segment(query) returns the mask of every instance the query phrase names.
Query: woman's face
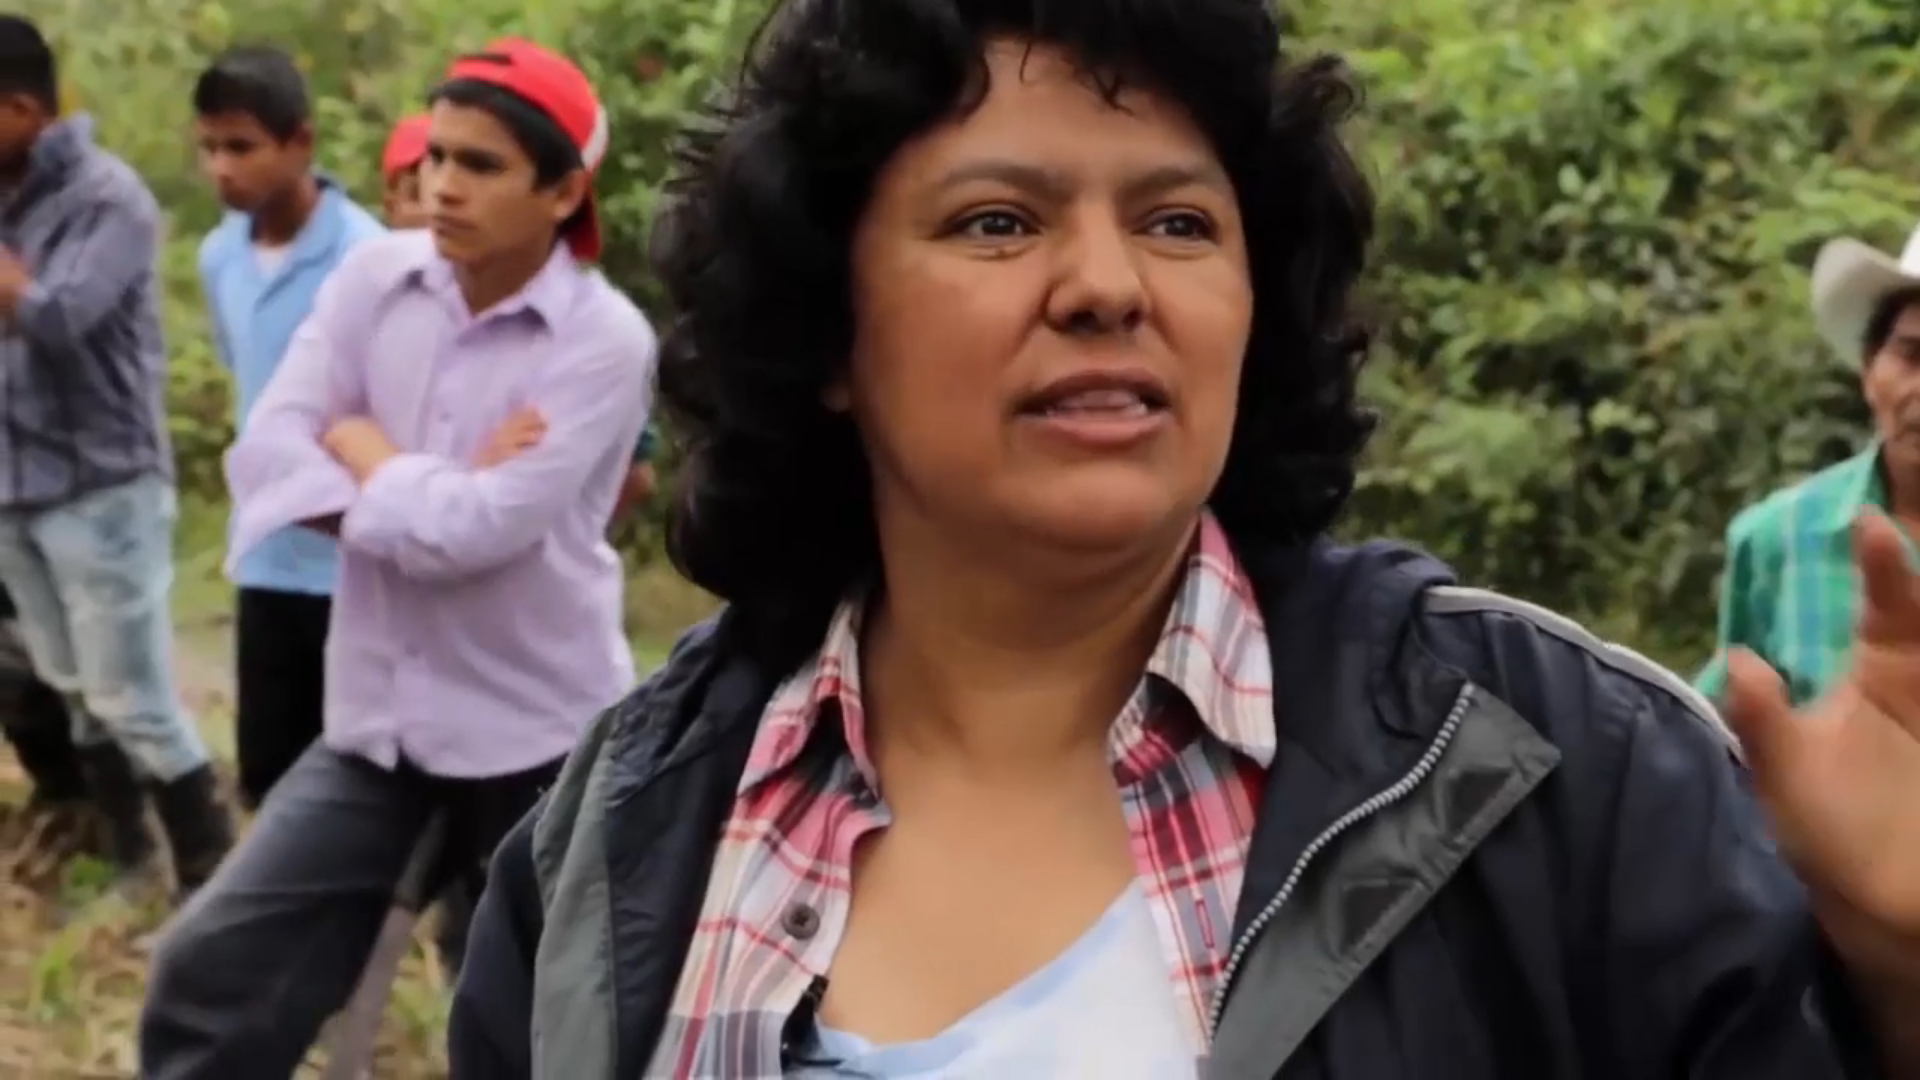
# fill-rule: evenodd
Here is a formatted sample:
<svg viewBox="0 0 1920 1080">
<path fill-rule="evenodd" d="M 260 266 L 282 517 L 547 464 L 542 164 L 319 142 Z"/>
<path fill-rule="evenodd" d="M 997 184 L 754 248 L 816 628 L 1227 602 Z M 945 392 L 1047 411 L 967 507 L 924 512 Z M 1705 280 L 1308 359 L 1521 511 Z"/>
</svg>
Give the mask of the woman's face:
<svg viewBox="0 0 1920 1080">
<path fill-rule="evenodd" d="M 907 143 L 882 170 L 853 242 L 856 344 L 846 385 L 834 388 L 829 403 L 850 407 L 872 462 L 880 521 L 915 519 L 973 542 L 1013 542 L 1092 554 L 1184 532 L 1222 471 L 1235 418 L 1238 382 L 1252 317 L 1252 295 L 1236 194 L 1208 142 L 1179 106 L 1145 91 L 1130 90 L 1113 107 L 1058 51 L 1009 40 L 988 49 L 989 90 L 979 108 Z"/>
</svg>

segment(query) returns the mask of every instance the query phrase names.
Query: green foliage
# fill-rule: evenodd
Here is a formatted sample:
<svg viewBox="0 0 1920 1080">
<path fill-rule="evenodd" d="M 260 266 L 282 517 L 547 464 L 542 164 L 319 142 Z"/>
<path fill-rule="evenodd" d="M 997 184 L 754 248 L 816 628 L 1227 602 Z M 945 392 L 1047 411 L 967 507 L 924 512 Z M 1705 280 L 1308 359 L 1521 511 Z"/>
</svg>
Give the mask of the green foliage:
<svg viewBox="0 0 1920 1080">
<path fill-rule="evenodd" d="M 1820 241 L 1845 232 L 1894 247 L 1913 222 L 1908 169 L 1920 152 L 1919 11 L 1907 0 L 1404 0 L 1347 4 L 1320 0 L 1295 16 L 1304 40 L 1347 52 L 1368 78 L 1371 106 L 1356 136 L 1378 179 L 1384 206 L 1370 298 L 1381 319 L 1367 387 L 1387 417 L 1348 527 L 1418 539 L 1477 579 L 1617 626 L 1661 628 L 1647 643 L 1663 651 L 1697 649 L 1709 629 L 1722 525 L 1741 503 L 1850 449 L 1860 432 L 1854 375 L 1811 335 L 1805 270 Z M 208 0 L 54 0 L 45 21 L 62 48 L 79 101 L 101 118 L 103 139 L 139 167 L 177 218 L 168 258 L 175 429 L 189 483 L 216 492 L 218 450 L 228 436 L 224 380 L 213 366 L 192 278 L 192 243 L 215 215 L 194 173 L 185 94 L 211 50 L 239 40 L 277 41 L 299 54 L 318 91 L 324 163 L 371 201 L 378 148 L 392 119 L 418 104 L 448 54 L 505 31 L 564 47 L 594 74 L 614 118 L 615 147 L 601 180 L 612 278 L 655 307 L 643 267 L 647 222 L 675 123 L 725 70 L 767 0 Z"/>
<path fill-rule="evenodd" d="M 164 255 L 171 366 L 170 418 L 184 486 L 193 494 L 216 497 L 221 488 L 220 455 L 232 432 L 228 379 L 213 355 L 195 272 L 197 242 L 220 214 L 198 174 L 191 138 L 190 91 L 195 76 L 219 49 L 241 43 L 274 43 L 294 54 L 313 86 L 320 164 L 371 207 L 379 202 L 379 153 L 394 120 L 419 108 L 450 57 L 504 33 L 528 37 L 565 51 L 585 66 L 601 91 L 616 138 L 599 180 L 609 276 L 647 304 L 653 294 L 645 275 L 646 228 L 673 124 L 712 85 L 717 57 L 735 54 L 762 7 L 758 1 L 658 2 L 636 8 L 620 0 L 403 0 L 209 0 L 196 6 L 173 0 L 54 0 L 54 7 L 34 10 L 60 55 L 69 105 L 94 114 L 100 140 L 139 169 L 172 217 L 172 234 Z M 658 549 L 658 519 L 638 521 L 627 537 L 632 554 L 642 559 Z"/>
<path fill-rule="evenodd" d="M 1350 525 L 1418 539 L 1453 561 L 1465 575 L 1586 616 L 1662 628 L 1647 644 L 1675 659 L 1698 660 L 1710 633 L 1723 526 L 1736 509 L 1770 488 L 1848 453 L 1862 433 L 1854 369 L 1817 344 L 1808 311 L 1807 268 L 1821 241 L 1847 233 L 1896 249 L 1915 220 L 1910 179 L 1920 98 L 1914 49 L 1920 13 L 1908 0 L 1658 0 L 1400 0 L 1392 4 L 1318 4 L 1305 21 L 1312 39 L 1348 50 L 1368 79 L 1370 105 L 1361 138 L 1384 200 L 1374 288 L 1382 325 L 1367 385 L 1386 416 Z"/>
</svg>

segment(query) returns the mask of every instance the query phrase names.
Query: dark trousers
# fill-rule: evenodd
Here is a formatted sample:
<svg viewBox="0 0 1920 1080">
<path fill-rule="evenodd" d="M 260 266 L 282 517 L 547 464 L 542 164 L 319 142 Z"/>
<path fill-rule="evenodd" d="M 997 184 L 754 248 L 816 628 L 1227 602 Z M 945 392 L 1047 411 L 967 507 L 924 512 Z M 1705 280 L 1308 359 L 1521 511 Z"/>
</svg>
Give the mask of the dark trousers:
<svg viewBox="0 0 1920 1080">
<path fill-rule="evenodd" d="M 13 748 L 33 787 L 32 798 L 40 802 L 76 801 L 87 793 L 79 756 L 72 738 L 71 719 L 64 697 L 37 678 L 14 624 L 17 614 L 10 596 L 0 587 L 0 731 Z"/>
<path fill-rule="evenodd" d="M 329 597 L 242 587 L 236 600 L 236 697 L 235 740 L 240 794 L 249 809 L 258 809 L 269 792 L 321 733 L 324 710 L 324 659 L 331 605 Z"/>
<path fill-rule="evenodd" d="M 79 800 L 87 794 L 86 782 L 71 734 L 70 717 L 64 699 L 50 687 L 30 677 L 19 677 L 19 685 L 0 688 L 0 728 L 32 783 L 32 800 L 45 804 Z"/>
<path fill-rule="evenodd" d="M 146 1080 L 219 1080 L 291 1076 L 327 1019 L 348 1000 L 375 941 L 400 877 L 433 809 L 447 807 L 452 825 L 445 854 L 428 884 L 430 894 L 463 877 L 478 892 L 491 851 L 551 782 L 561 762 L 505 777 L 466 781 L 433 778 L 407 766 L 393 772 L 314 744 L 280 781 L 240 845 L 164 931 L 154 954 L 139 1029 L 140 1075 Z"/>
<path fill-rule="evenodd" d="M 240 794 L 249 810 L 257 810 L 277 782 L 322 733 L 324 710 L 324 657 L 331 610 L 330 597 L 243 587 L 236 600 L 236 751 Z M 456 876 L 439 897 L 436 942 L 449 982 L 456 976 L 478 890 Z"/>
</svg>

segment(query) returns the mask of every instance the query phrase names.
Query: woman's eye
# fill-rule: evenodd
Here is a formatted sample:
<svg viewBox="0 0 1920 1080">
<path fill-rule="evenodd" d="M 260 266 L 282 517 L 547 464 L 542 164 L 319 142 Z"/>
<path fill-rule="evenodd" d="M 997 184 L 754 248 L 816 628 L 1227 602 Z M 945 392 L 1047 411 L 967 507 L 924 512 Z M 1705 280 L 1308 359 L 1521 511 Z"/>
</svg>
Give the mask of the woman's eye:
<svg viewBox="0 0 1920 1080">
<path fill-rule="evenodd" d="M 1017 237 L 1026 235 L 1031 231 L 1023 219 L 1007 211 L 989 211 L 970 216 L 959 223 L 956 233 L 970 238 L 981 239 L 1000 239 Z"/>
<path fill-rule="evenodd" d="M 1154 220 L 1149 227 L 1149 231 L 1156 235 L 1174 239 L 1207 239 L 1212 237 L 1214 231 L 1211 222 L 1201 214 L 1189 212 L 1178 212 L 1164 215 Z"/>
</svg>

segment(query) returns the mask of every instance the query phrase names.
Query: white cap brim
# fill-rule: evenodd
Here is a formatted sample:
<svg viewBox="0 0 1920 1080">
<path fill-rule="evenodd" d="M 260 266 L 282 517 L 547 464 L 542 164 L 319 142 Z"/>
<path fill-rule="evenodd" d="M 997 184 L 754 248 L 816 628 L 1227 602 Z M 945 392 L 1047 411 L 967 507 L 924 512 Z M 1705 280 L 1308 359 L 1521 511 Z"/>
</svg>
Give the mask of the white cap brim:
<svg viewBox="0 0 1920 1080">
<path fill-rule="evenodd" d="M 1812 308 L 1817 331 L 1838 355 L 1851 362 L 1862 359 L 1867 328 L 1877 308 L 1888 295 L 1908 290 L 1920 290 L 1920 274 L 1903 269 L 1901 262 L 1860 241 L 1847 237 L 1828 242 L 1817 255 L 1812 274 Z"/>
</svg>

